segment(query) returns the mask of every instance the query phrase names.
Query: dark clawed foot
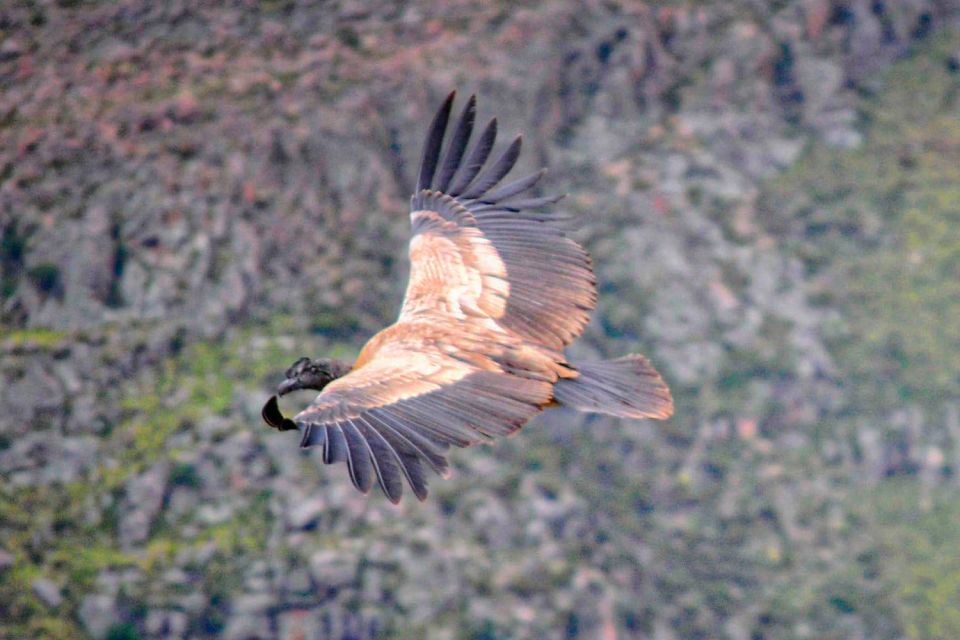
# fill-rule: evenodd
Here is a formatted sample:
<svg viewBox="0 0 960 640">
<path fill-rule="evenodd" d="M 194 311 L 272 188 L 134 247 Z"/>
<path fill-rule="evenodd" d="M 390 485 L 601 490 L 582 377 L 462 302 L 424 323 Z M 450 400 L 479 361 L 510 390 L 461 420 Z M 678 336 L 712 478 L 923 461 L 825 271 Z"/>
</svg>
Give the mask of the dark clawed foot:
<svg viewBox="0 0 960 640">
<path fill-rule="evenodd" d="M 296 424 L 288 418 L 284 417 L 280 410 L 278 405 L 277 396 L 273 395 L 268 400 L 263 407 L 261 414 L 265 422 L 271 427 L 280 431 L 297 430 Z"/>
</svg>

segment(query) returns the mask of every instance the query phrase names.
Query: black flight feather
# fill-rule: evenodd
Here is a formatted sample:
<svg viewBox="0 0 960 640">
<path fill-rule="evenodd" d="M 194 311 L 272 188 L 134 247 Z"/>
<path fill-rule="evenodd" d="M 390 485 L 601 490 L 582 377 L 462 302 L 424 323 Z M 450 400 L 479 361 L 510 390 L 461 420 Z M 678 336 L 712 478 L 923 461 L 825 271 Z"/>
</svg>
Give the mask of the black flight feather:
<svg viewBox="0 0 960 640">
<path fill-rule="evenodd" d="M 430 188 L 433 179 L 452 105 L 456 92 L 452 91 L 448 96 L 435 116 L 430 126 L 424 149 L 417 182 L 417 191 Z"/>
<path fill-rule="evenodd" d="M 511 170 L 518 159 L 522 144 L 522 136 L 518 135 L 495 163 L 483 173 L 467 191 L 459 196 L 463 199 L 469 199 L 478 198 L 495 185 Z"/>
<path fill-rule="evenodd" d="M 487 125 L 467 159 L 460 168 L 448 191 L 452 195 L 458 195 L 469 186 L 479 173 L 487 159 L 495 143 L 497 132 L 497 121 L 494 117 Z"/>
<path fill-rule="evenodd" d="M 435 190 L 445 192 L 461 161 L 468 144 L 473 128 L 476 112 L 476 97 L 471 95 L 462 113 L 445 154 L 436 183 Z"/>
</svg>

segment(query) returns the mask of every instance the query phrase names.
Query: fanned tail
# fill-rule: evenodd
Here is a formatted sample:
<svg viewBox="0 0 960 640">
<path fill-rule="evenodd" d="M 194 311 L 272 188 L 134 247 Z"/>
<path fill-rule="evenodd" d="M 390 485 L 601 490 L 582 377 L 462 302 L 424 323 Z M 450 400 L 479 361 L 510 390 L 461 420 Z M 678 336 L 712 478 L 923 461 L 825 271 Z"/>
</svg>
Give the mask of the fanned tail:
<svg viewBox="0 0 960 640">
<path fill-rule="evenodd" d="M 585 412 L 606 414 L 618 417 L 666 419 L 673 415 L 673 401 L 670 391 L 660 375 L 645 357 L 634 354 L 611 360 L 589 363 L 577 363 L 573 365 L 580 377 L 560 379 L 554 386 L 554 399 L 562 405 Z"/>
</svg>

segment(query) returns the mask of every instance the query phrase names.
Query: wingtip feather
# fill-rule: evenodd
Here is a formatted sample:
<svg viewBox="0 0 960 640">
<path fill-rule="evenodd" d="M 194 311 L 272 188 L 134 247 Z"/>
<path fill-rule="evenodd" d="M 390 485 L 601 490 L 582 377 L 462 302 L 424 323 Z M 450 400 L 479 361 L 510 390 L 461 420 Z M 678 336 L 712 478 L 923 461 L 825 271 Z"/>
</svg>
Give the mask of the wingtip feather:
<svg viewBox="0 0 960 640">
<path fill-rule="evenodd" d="M 456 91 L 450 92 L 435 115 L 428 130 L 428 134 L 423 151 L 417 183 L 417 191 L 430 188 L 436 170 L 441 148 Z"/>
<path fill-rule="evenodd" d="M 472 134 L 476 115 L 476 101 L 475 96 L 471 96 L 461 113 L 440 164 L 439 173 L 435 181 L 435 187 L 437 191 L 445 192 L 460 165 Z"/>
</svg>

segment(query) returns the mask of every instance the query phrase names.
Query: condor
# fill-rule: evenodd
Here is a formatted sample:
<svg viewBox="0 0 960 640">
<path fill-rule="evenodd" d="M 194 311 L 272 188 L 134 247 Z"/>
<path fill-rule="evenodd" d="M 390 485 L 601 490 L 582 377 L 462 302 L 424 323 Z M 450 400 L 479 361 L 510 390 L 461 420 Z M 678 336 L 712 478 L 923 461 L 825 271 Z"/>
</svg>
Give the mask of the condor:
<svg viewBox="0 0 960 640">
<path fill-rule="evenodd" d="M 587 251 L 563 234 L 555 216 L 541 212 L 561 198 L 527 196 L 546 171 L 500 184 L 516 163 L 522 144 L 518 135 L 493 163 L 487 163 L 496 139 L 497 122 L 491 119 L 471 148 L 476 109 L 474 96 L 467 101 L 447 145 L 443 145 L 455 93 L 449 94 L 429 128 L 411 207 L 410 278 L 398 320 L 371 338 L 352 365 L 333 360 L 301 358 L 286 371 L 286 378 L 263 408 L 262 418 L 275 429 L 300 431 L 302 447 L 320 446 L 324 463 L 346 461 L 353 485 L 366 494 L 376 481 L 392 503 L 401 500 L 404 477 L 419 500 L 427 498 L 426 466 L 445 478 L 450 472 L 445 456 L 450 446 L 465 447 L 499 436 L 510 435 L 544 409 L 557 405 L 625 418 L 669 418 L 674 408 L 668 387 L 647 359 L 638 354 L 594 363 L 569 362 L 563 349 L 582 333 L 596 302 L 596 283 Z M 321 391 L 314 401 L 291 419 L 281 414 L 276 397 L 301 389 Z"/>
</svg>

